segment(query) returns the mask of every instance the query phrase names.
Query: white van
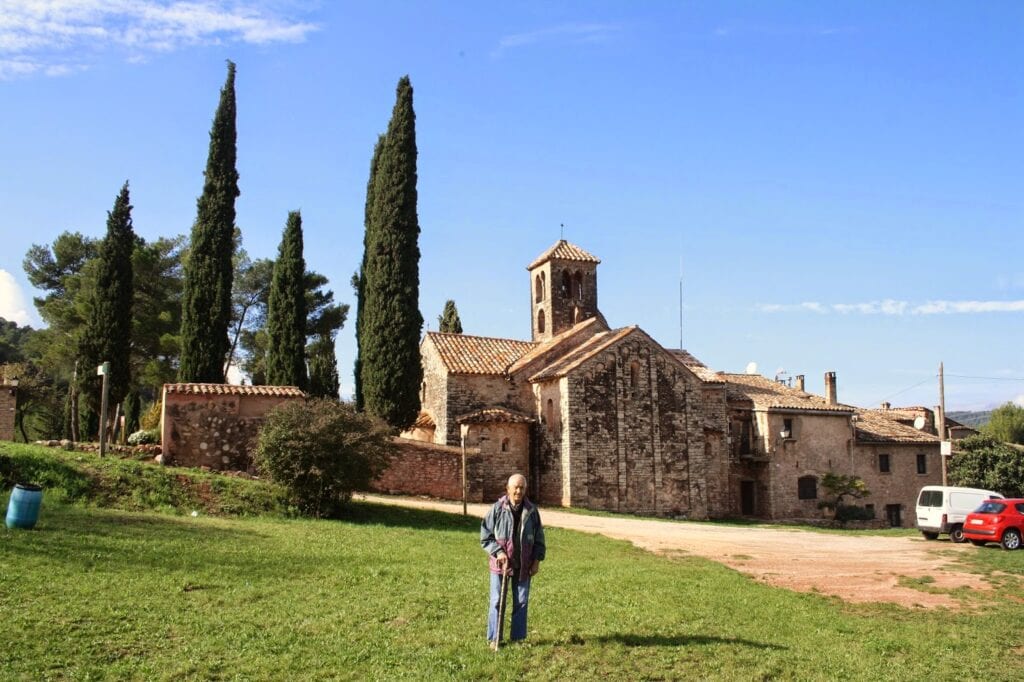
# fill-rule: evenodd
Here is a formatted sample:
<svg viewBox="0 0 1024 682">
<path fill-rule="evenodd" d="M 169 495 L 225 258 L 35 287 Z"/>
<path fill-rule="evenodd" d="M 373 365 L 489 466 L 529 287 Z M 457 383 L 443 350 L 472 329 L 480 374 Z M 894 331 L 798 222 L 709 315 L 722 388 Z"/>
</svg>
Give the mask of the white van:
<svg viewBox="0 0 1024 682">
<path fill-rule="evenodd" d="M 953 542 L 961 543 L 965 541 L 962 529 L 966 516 L 988 498 L 1004 499 L 1002 495 L 993 491 L 972 488 L 949 486 L 924 486 L 919 493 L 916 508 L 917 526 L 926 540 L 935 540 L 940 533 L 948 533 Z"/>
</svg>

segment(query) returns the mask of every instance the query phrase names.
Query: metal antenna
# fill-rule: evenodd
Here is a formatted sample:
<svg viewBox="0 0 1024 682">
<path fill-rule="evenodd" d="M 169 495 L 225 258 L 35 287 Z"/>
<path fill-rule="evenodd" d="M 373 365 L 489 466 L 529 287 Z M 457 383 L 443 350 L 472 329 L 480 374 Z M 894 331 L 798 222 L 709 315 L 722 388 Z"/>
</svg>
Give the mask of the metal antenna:
<svg viewBox="0 0 1024 682">
<path fill-rule="evenodd" d="M 564 223 L 560 223 L 560 240 L 564 240 Z"/>
<path fill-rule="evenodd" d="M 680 335 L 679 340 L 679 349 L 683 351 L 683 276 L 682 255 L 680 255 L 679 293 L 679 331 Z"/>
</svg>

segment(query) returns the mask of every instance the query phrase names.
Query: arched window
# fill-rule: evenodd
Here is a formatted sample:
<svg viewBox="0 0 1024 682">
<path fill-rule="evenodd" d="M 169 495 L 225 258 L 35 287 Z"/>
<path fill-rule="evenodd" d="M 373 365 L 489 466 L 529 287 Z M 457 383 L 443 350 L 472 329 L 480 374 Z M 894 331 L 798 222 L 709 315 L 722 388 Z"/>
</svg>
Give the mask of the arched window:
<svg viewBox="0 0 1024 682">
<path fill-rule="evenodd" d="M 510 448 L 510 439 L 507 437 L 502 439 L 500 448 L 502 452 L 508 452 Z"/>
<path fill-rule="evenodd" d="M 569 298 L 571 295 L 571 277 L 568 271 L 563 271 L 561 275 L 561 293 L 564 298 Z"/>
<path fill-rule="evenodd" d="M 631 391 L 635 393 L 637 391 L 639 382 L 639 363 L 635 361 L 630 364 L 630 387 Z"/>
<path fill-rule="evenodd" d="M 537 329 L 539 334 L 545 333 L 545 314 L 543 310 L 539 310 L 537 320 Z"/>
<path fill-rule="evenodd" d="M 581 273 L 577 270 L 573 276 L 573 289 L 574 297 L 579 301 L 583 301 L 583 282 Z"/>
<path fill-rule="evenodd" d="M 546 405 L 545 417 L 546 421 L 547 429 L 549 433 L 554 431 L 554 421 L 553 400 L 548 398 Z"/>
<path fill-rule="evenodd" d="M 544 295 L 544 289 L 543 280 L 541 275 L 537 275 L 535 278 L 535 302 L 542 302 Z"/>
<path fill-rule="evenodd" d="M 798 499 L 803 500 L 812 500 L 817 499 L 817 477 L 808 475 L 798 478 Z"/>
<path fill-rule="evenodd" d="M 575 305 L 573 313 L 573 324 L 576 324 L 581 321 L 582 317 L 582 313 L 579 307 Z"/>
</svg>

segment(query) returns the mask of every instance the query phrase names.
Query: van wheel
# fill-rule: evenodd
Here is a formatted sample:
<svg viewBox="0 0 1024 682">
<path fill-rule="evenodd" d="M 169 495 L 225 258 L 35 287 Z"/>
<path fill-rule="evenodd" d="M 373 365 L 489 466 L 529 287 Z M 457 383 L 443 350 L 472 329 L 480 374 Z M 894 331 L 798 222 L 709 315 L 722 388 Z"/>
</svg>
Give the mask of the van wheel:
<svg viewBox="0 0 1024 682">
<path fill-rule="evenodd" d="M 985 545 L 987 541 L 981 540 L 977 540 L 971 539 L 970 542 L 975 546 L 981 547 Z"/>
<path fill-rule="evenodd" d="M 962 543 L 966 541 L 966 538 L 964 537 L 962 525 L 955 525 L 950 531 L 950 538 L 952 542 L 957 543 Z"/>
<path fill-rule="evenodd" d="M 922 531 L 922 535 L 924 539 L 930 541 L 937 540 L 939 534 L 936 532 Z"/>
<path fill-rule="evenodd" d="M 1006 530 L 1002 536 L 1001 545 L 1004 550 L 1012 550 L 1019 549 L 1021 545 L 1021 535 L 1019 531 L 1011 528 Z"/>
</svg>

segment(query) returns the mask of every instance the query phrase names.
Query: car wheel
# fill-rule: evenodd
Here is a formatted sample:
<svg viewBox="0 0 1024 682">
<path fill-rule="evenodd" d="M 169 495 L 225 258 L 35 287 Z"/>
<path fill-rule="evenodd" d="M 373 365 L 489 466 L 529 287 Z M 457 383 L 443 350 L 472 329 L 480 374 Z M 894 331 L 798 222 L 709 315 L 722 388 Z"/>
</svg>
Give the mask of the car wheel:
<svg viewBox="0 0 1024 682">
<path fill-rule="evenodd" d="M 962 525 L 955 525 L 950 531 L 950 538 L 952 542 L 957 543 L 962 543 L 966 541 L 966 538 L 964 537 Z"/>
<path fill-rule="evenodd" d="M 985 545 L 987 541 L 981 540 L 977 540 L 971 539 L 970 542 L 975 546 L 976 546 L 980 547 Z"/>
<path fill-rule="evenodd" d="M 1019 531 L 1011 528 L 1006 530 L 1002 536 L 1001 545 L 1004 550 L 1015 550 L 1021 547 L 1021 535 Z"/>
<path fill-rule="evenodd" d="M 921 531 L 925 540 L 933 541 L 931 540 L 937 540 L 939 534 L 937 532 Z"/>
</svg>

